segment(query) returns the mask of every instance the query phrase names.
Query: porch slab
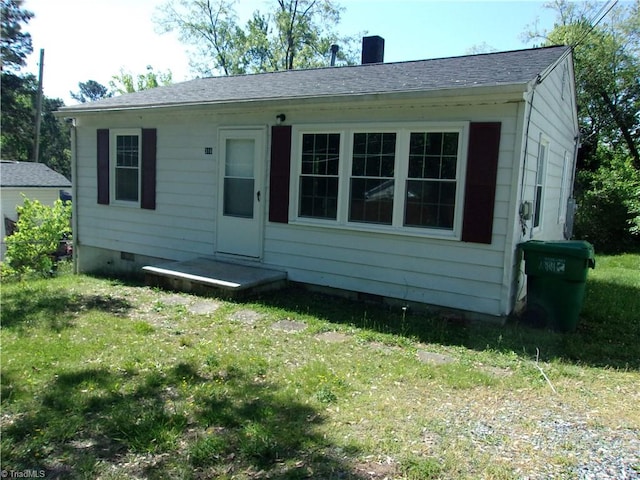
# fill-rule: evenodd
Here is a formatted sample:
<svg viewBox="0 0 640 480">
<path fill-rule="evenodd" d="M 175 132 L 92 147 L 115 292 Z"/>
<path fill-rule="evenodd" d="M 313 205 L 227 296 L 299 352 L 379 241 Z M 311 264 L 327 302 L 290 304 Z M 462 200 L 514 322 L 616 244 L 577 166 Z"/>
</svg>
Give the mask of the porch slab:
<svg viewBox="0 0 640 480">
<path fill-rule="evenodd" d="M 286 272 L 257 266 L 252 266 L 205 258 L 197 258 L 192 260 L 169 262 L 157 265 L 149 265 L 142 268 L 145 275 L 145 282 L 149 285 L 157 286 L 179 291 L 220 293 L 232 296 L 255 293 L 280 288 L 286 285 L 287 276 Z"/>
</svg>

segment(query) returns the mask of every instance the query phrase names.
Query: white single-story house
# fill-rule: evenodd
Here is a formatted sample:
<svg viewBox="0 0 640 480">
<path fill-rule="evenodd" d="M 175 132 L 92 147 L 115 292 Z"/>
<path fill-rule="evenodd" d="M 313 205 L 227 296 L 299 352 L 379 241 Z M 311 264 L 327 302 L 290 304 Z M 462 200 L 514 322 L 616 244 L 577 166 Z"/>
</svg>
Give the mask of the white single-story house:
<svg viewBox="0 0 640 480">
<path fill-rule="evenodd" d="M 527 239 L 563 240 L 579 138 L 571 48 L 562 46 L 386 64 L 379 58 L 361 65 L 199 79 L 60 109 L 59 116 L 73 120 L 74 233 L 77 270 L 130 271 L 161 261 L 204 258 L 259 265 L 285 272 L 289 281 L 406 302 L 427 304 L 498 317 L 508 316 L 525 290 L 516 246 Z"/>
<path fill-rule="evenodd" d="M 31 200 L 37 200 L 46 205 L 52 205 L 56 200 L 61 198 L 61 192 L 65 192 L 71 189 L 72 184 L 67 178 L 41 163 L 3 160 L 0 163 L 0 197 L 3 220 L 2 225 L 2 232 L 1 257 L 3 260 L 6 249 L 5 238 L 9 232 L 11 225 L 17 221 L 17 207 L 23 205 L 25 196 Z"/>
</svg>

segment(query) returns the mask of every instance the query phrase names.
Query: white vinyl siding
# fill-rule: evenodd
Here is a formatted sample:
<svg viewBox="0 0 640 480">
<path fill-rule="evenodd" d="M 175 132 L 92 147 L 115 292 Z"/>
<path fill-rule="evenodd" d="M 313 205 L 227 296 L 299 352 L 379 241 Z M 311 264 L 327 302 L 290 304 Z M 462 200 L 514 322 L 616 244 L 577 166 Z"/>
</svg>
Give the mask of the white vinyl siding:
<svg viewBox="0 0 640 480">
<path fill-rule="evenodd" d="M 524 132 L 528 132 L 528 138 L 524 143 L 527 147 L 524 163 L 524 183 L 520 201 L 529 201 L 534 206 L 538 181 L 538 160 L 542 141 L 548 143 L 544 168 L 543 199 L 539 212 L 539 225 L 534 227 L 534 216 L 526 225 L 526 231 L 523 236 L 520 230 L 516 234 L 522 239 L 555 240 L 564 239 L 564 219 L 559 222 L 559 208 L 566 212 L 567 199 L 572 195 L 572 176 L 578 129 L 575 113 L 575 96 L 572 86 L 572 69 L 570 59 L 566 59 L 563 63 L 553 70 L 543 81 L 535 86 L 535 93 L 528 99 L 533 101 L 530 112 L 526 111 Z M 570 168 L 567 176 L 563 179 L 566 151 Z"/>
<path fill-rule="evenodd" d="M 310 108 L 305 102 L 286 104 L 287 118 L 294 118 L 292 140 L 289 224 L 264 222 L 263 265 L 286 271 L 290 280 L 495 315 L 504 315 L 510 311 L 508 294 L 512 277 L 511 238 L 516 210 L 513 205 L 520 176 L 513 168 L 521 145 L 520 106 L 514 102 L 487 102 L 479 105 L 461 97 L 450 101 L 438 100 L 434 104 L 412 100 L 379 105 L 365 101 Z M 79 117 L 77 140 L 78 167 L 76 176 L 80 253 L 78 257 L 81 271 L 106 268 L 111 259 L 82 256 L 82 250 L 112 251 L 117 259 L 120 252 L 166 260 L 186 260 L 215 254 L 219 183 L 218 132 L 221 127 L 238 126 L 271 125 L 282 107 L 265 108 L 234 107 L 232 112 L 215 113 L 215 108 L 194 110 L 186 108 L 160 112 L 112 113 Z M 460 165 L 457 176 L 464 184 L 469 122 L 500 121 L 502 125 L 496 191 L 492 244 L 481 244 L 453 241 L 449 230 L 406 226 L 404 205 L 408 171 L 410 133 L 452 131 L 461 132 L 459 149 Z M 96 128 L 127 129 L 133 124 L 157 129 L 157 158 L 156 211 L 119 207 L 103 208 L 96 203 Z M 394 196 L 394 226 L 348 222 L 348 206 L 351 141 L 348 134 L 356 132 L 394 131 L 405 138 L 398 146 L 395 188 L 403 192 Z M 341 134 L 338 195 L 340 199 L 335 218 L 302 217 L 299 213 L 302 133 L 319 134 Z M 464 188 L 459 184 L 456 189 L 456 206 L 463 207 Z M 269 177 L 268 145 L 265 154 L 265 182 Z M 318 172 L 318 177 L 329 178 L 334 174 Z M 340 112 L 341 123 L 335 123 L 336 110 Z"/>
</svg>

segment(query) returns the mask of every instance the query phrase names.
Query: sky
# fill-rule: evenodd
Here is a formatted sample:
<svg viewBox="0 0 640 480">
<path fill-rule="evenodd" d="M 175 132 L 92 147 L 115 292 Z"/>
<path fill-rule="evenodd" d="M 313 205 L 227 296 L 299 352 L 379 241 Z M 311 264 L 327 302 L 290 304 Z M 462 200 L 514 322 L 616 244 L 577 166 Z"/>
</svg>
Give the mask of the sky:
<svg viewBox="0 0 640 480">
<path fill-rule="evenodd" d="M 43 93 L 50 98 L 60 98 L 68 105 L 78 103 L 70 97 L 70 91 L 78 92 L 78 83 L 94 80 L 108 87 L 111 77 L 123 70 L 135 74 L 145 73 L 148 64 L 161 73 L 171 70 L 174 82 L 192 79 L 196 75 L 190 70 L 188 47 L 182 44 L 174 33 L 158 34 L 152 19 L 157 8 L 167 0 L 25 0 L 23 7 L 35 15 L 24 29 L 32 35 L 33 51 L 24 70 L 38 75 L 40 49 L 44 49 Z M 533 47 L 536 42 L 522 40 L 522 34 L 536 22 L 541 30 L 552 30 L 555 13 L 543 7 L 544 1 L 532 0 L 513 1 L 457 0 L 337 0 L 344 10 L 338 30 L 342 35 L 379 35 L 385 39 L 385 62 L 392 62 L 464 55 L 473 47 L 483 45 L 502 51 Z M 242 26 L 255 9 L 266 10 L 266 0 L 239 0 L 236 10 Z"/>
</svg>

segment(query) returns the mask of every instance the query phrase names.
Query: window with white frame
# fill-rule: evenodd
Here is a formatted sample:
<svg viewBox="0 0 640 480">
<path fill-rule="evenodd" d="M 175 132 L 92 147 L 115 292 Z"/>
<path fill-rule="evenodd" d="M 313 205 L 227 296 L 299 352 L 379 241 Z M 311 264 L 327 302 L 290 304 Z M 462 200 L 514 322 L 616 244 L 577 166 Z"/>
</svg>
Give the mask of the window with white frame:
<svg viewBox="0 0 640 480">
<path fill-rule="evenodd" d="M 534 203 L 534 219 L 533 228 L 539 228 L 541 223 L 542 218 L 544 194 L 544 184 L 547 158 L 549 145 L 547 140 L 541 139 L 539 146 L 537 164 Z"/>
<path fill-rule="evenodd" d="M 412 132 L 410 136 L 408 172 L 405 194 L 405 205 L 404 226 L 419 227 L 453 229 L 456 203 L 457 172 L 459 132 Z"/>
<path fill-rule="evenodd" d="M 301 167 L 299 189 L 299 205 L 298 216 L 303 217 L 336 220 L 338 208 L 339 163 L 340 145 L 340 133 L 308 133 L 302 135 Z"/>
<path fill-rule="evenodd" d="M 349 195 L 349 222 L 355 222 L 391 225 L 393 218 L 394 190 L 395 157 L 396 149 L 396 133 L 353 133 L 352 162 Z"/>
<path fill-rule="evenodd" d="M 571 163 L 572 163 L 569 153 L 566 150 L 564 153 L 563 162 L 562 181 L 558 209 L 558 223 L 563 224 L 566 219 L 567 204 L 570 193 L 570 184 L 572 173 Z"/>
<path fill-rule="evenodd" d="M 112 157 L 111 161 L 112 169 L 111 175 L 112 179 L 112 198 L 115 202 L 132 203 L 138 204 L 140 199 L 140 180 L 141 150 L 141 134 L 140 130 L 134 129 L 126 130 L 112 130 Z"/>
<path fill-rule="evenodd" d="M 297 198 L 297 221 L 325 222 L 329 225 L 357 228 L 377 228 L 381 230 L 459 238 L 461 228 L 464 163 L 462 156 L 463 145 L 466 141 L 468 123 L 452 123 L 444 125 L 410 125 L 395 129 L 384 125 L 367 129 L 346 127 L 340 128 L 304 127 L 295 135 L 293 173 L 299 179 L 291 198 Z"/>
</svg>

